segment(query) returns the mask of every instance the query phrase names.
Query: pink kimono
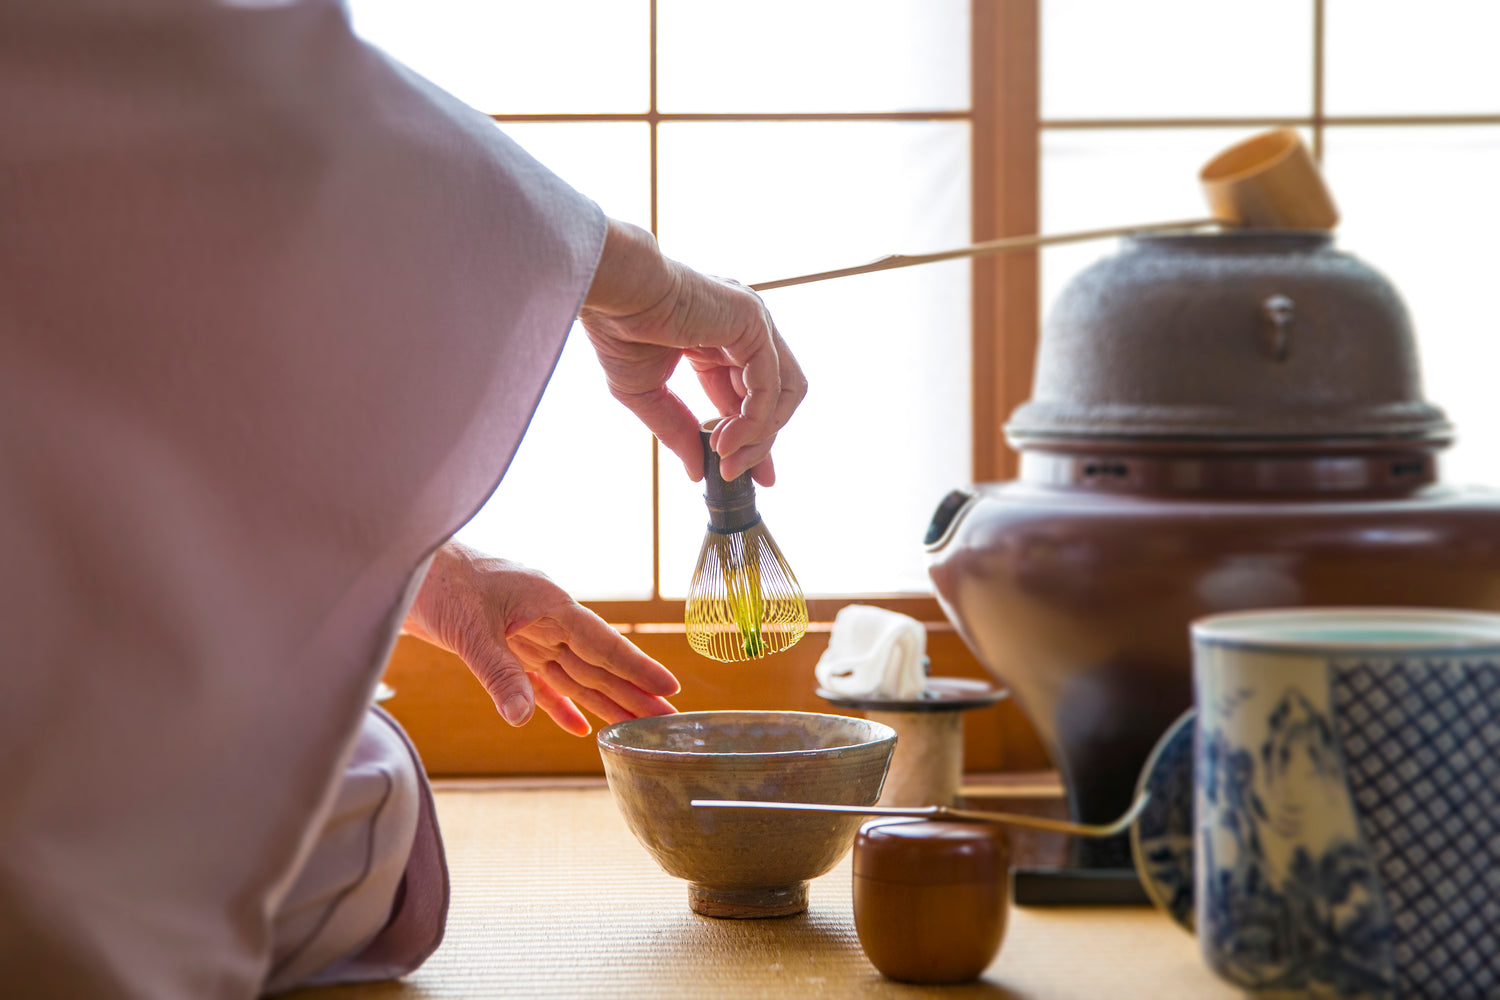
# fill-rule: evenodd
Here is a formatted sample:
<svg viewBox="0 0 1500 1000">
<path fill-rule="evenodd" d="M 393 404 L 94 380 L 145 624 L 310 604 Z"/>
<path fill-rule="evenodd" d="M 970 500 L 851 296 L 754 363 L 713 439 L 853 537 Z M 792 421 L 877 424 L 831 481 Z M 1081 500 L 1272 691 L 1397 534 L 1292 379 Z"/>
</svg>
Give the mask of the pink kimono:
<svg viewBox="0 0 1500 1000">
<path fill-rule="evenodd" d="M 367 751 L 390 760 L 392 728 L 366 709 L 427 558 L 492 492 L 523 434 L 591 278 L 605 233 L 602 213 L 515 147 L 492 123 L 353 38 L 335 0 L 7 0 L 0 4 L 0 617 L 0 976 L 16 997 L 251 998 L 273 983 L 273 931 L 323 832 Z M 447 890 L 425 785 L 405 789 L 419 816 L 392 920 L 332 977 L 391 976 L 415 967 L 438 942 Z"/>
</svg>

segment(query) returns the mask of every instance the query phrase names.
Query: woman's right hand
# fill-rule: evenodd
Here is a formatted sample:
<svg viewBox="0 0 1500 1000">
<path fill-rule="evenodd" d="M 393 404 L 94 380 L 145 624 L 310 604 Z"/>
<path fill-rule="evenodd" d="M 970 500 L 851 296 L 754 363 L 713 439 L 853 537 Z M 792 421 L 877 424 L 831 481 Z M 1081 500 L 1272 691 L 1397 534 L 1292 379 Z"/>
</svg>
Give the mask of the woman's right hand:
<svg viewBox="0 0 1500 1000">
<path fill-rule="evenodd" d="M 602 256 L 579 316 L 602 364 L 612 394 L 629 408 L 682 462 L 694 482 L 704 477 L 698 419 L 666 384 L 683 357 L 692 365 L 708 397 L 722 417 L 710 438 L 725 479 L 732 479 L 748 469 L 759 484 L 771 485 L 775 478 L 770 452 L 776 436 L 806 395 L 807 381 L 759 297 L 742 284 L 704 275 L 662 256 L 652 235 L 636 227 L 610 219 Z"/>
</svg>

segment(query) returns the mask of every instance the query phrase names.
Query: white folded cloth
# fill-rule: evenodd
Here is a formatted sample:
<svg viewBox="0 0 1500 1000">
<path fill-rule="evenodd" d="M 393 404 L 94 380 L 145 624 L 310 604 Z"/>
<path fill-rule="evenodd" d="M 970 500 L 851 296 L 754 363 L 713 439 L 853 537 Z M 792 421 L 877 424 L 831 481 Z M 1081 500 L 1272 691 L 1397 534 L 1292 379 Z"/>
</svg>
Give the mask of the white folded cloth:
<svg viewBox="0 0 1500 1000">
<path fill-rule="evenodd" d="M 815 674 L 821 687 L 838 695 L 889 698 L 917 698 L 925 686 L 925 629 L 920 622 L 908 616 L 872 606 L 850 604 L 837 613 L 832 627 L 829 645 L 816 667 Z"/>
</svg>

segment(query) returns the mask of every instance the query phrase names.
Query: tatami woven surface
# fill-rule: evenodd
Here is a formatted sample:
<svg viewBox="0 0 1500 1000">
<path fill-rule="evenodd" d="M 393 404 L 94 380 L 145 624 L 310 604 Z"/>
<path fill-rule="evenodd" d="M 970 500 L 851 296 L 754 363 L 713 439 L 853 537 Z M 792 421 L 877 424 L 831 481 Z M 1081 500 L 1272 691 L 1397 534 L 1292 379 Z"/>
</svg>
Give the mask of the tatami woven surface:
<svg viewBox="0 0 1500 1000">
<path fill-rule="evenodd" d="M 403 982 L 299 992 L 297 1000 L 426 1000 L 434 998 L 628 998 L 973 997 L 1054 1000 L 1129 998 L 1212 1000 L 1240 996 L 1221 984 L 1201 965 L 1194 940 L 1149 909 L 1014 909 L 1003 950 L 980 983 L 955 987 L 914 987 L 887 981 L 863 958 L 852 922 L 850 860 L 812 884 L 810 910 L 797 918 L 720 922 L 690 912 L 685 884 L 662 873 L 631 836 L 604 788 L 547 790 L 439 791 L 437 802 L 452 871 L 453 901 L 446 941 L 426 965 Z"/>
</svg>

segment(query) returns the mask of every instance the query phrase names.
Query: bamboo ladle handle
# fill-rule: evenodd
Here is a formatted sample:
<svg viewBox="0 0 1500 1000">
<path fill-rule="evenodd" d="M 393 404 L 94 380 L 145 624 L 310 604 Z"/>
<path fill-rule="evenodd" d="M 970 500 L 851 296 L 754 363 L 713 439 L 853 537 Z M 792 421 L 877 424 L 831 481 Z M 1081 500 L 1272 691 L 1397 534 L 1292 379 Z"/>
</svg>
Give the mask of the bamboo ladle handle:
<svg viewBox="0 0 1500 1000">
<path fill-rule="evenodd" d="M 1030 235 L 1000 238 L 949 250 L 914 255 L 892 254 L 863 264 L 753 284 L 751 288 L 756 292 L 849 276 L 962 258 L 984 256 L 1050 245 L 1087 241 L 1160 230 L 1193 229 L 1211 225 L 1224 225 L 1224 221 L 1214 218 L 1195 219 L 1079 231 L 1047 235 Z"/>
<path fill-rule="evenodd" d="M 693 799 L 689 805 L 700 808 L 737 808 L 771 810 L 829 812 L 864 815 L 920 818 L 991 823 L 1086 837 L 1109 837 L 1124 831 L 1137 819 L 1149 801 L 1149 793 L 1142 793 L 1123 816 L 1109 824 L 1085 824 L 1012 813 L 967 810 L 938 805 L 917 807 L 861 806 L 771 801 Z"/>
<path fill-rule="evenodd" d="M 1200 228 L 1205 226 L 1329 230 L 1337 224 L 1340 216 L 1315 161 L 1295 129 L 1283 128 L 1257 134 L 1217 154 L 1199 173 L 1199 182 L 1213 216 L 1204 218 L 1080 231 L 1060 234 L 1005 237 L 950 250 L 918 255 L 890 255 L 864 264 L 754 284 L 752 290 L 762 291 L 841 277 L 969 257 L 1162 230 Z"/>
</svg>

